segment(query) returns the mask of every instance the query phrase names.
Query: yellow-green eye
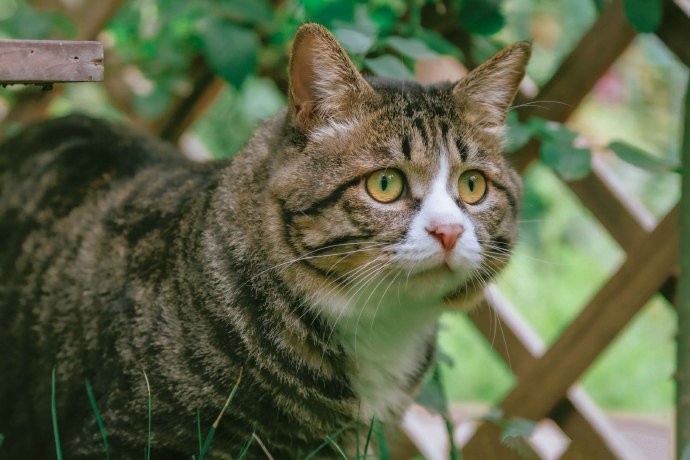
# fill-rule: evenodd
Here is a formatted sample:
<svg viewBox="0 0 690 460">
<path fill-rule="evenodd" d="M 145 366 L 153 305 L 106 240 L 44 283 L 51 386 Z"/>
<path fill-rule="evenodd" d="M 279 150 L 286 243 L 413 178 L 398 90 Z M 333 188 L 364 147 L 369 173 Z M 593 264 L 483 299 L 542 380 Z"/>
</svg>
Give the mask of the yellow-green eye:
<svg viewBox="0 0 690 460">
<path fill-rule="evenodd" d="M 404 177 L 402 173 L 395 169 L 383 169 L 374 172 L 367 177 L 366 182 L 366 188 L 371 197 L 380 202 L 385 203 L 389 203 L 398 199 L 402 194 L 404 190 Z"/>
<path fill-rule="evenodd" d="M 466 203 L 471 205 L 477 203 L 483 199 L 487 190 L 486 180 L 483 174 L 477 170 L 471 170 L 463 173 L 459 179 L 458 187 L 460 198 Z"/>
</svg>

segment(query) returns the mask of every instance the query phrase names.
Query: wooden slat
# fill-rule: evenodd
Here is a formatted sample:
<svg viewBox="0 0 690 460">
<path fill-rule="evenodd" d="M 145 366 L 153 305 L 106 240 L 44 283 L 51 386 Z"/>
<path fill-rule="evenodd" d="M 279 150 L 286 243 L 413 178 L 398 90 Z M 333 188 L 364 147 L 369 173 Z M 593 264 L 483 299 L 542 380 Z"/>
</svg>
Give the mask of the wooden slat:
<svg viewBox="0 0 690 460">
<path fill-rule="evenodd" d="M 574 382 L 588 367 L 660 287 L 673 272 L 678 253 L 677 211 L 675 208 L 646 239 L 630 252 L 625 262 L 541 359 L 534 360 L 502 403 L 501 408 L 507 416 L 519 416 L 534 420 L 540 420 L 549 414 Z M 494 455 L 500 455 L 503 449 L 495 437 L 496 431 L 484 423 L 465 447 L 466 457 L 472 459 L 486 458 L 486 449 L 492 447 Z"/>
<path fill-rule="evenodd" d="M 655 218 L 642 204 L 633 197 L 616 187 L 605 167 L 594 156 L 591 174 L 579 180 L 566 183 L 582 202 L 624 250 L 634 247 L 640 241 L 646 237 L 648 232 L 656 225 Z"/>
<path fill-rule="evenodd" d="M 637 33 L 626 19 L 622 6 L 622 0 L 612 0 L 590 29 L 581 39 L 578 44 L 564 60 L 548 83 L 541 89 L 536 99 L 543 101 L 557 101 L 564 104 L 540 104 L 536 106 L 528 106 L 518 112 L 522 118 L 537 116 L 552 120 L 562 121 L 568 118 L 582 99 L 589 93 L 596 83 L 628 46 Z"/>
<path fill-rule="evenodd" d="M 491 343 L 495 351 L 501 355 L 519 380 L 532 363 L 543 355 L 546 348 L 541 339 L 522 318 L 502 295 L 494 285 L 487 289 L 484 303 L 468 315 L 475 325 Z M 591 404 L 583 390 L 576 385 L 554 408 L 548 415 L 573 442 L 568 449 L 581 458 L 633 458 L 634 454 L 625 439 L 619 437 L 604 415 L 595 405 Z"/>
<path fill-rule="evenodd" d="M 36 121 L 43 117 L 51 100 L 61 92 L 59 87 L 49 92 L 43 92 L 32 90 L 23 91 L 18 97 L 5 119 L 1 120 L 0 126 L 6 127 L 18 124 L 23 125 Z M 96 2 L 79 2 L 80 7 L 74 11 L 74 17 L 81 18 L 88 18 L 89 25 L 81 29 L 77 39 L 82 40 L 93 40 L 99 32 L 110 20 L 124 0 L 100 0 Z M 3 134 L 0 130 L 0 140 Z"/>
<path fill-rule="evenodd" d="M 91 82 L 103 80 L 103 47 L 101 43 L 93 41 L 63 41 L 41 40 L 0 40 L 0 84 L 12 84 L 16 83 L 31 84 L 41 84 L 61 82 Z"/>
<path fill-rule="evenodd" d="M 220 93 L 225 84 L 223 80 L 215 75 L 202 57 L 198 56 L 194 61 L 190 78 L 193 83 L 192 93 L 183 98 L 178 98 L 174 101 L 166 114 L 154 124 L 153 130 L 163 139 L 176 143 L 182 135 L 210 106 Z"/>
</svg>

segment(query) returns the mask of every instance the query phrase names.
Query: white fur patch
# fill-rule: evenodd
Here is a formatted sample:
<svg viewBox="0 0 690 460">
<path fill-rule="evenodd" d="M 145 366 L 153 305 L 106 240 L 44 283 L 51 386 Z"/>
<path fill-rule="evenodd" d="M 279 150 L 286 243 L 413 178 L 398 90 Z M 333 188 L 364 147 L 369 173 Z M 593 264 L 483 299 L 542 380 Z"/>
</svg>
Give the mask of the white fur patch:
<svg viewBox="0 0 690 460">
<path fill-rule="evenodd" d="M 406 241 L 401 247 L 399 252 L 402 257 L 402 261 L 410 264 L 418 271 L 435 267 L 446 264 L 450 270 L 466 276 L 471 271 L 479 268 L 481 260 L 481 248 L 477 239 L 473 222 L 459 206 L 450 193 L 451 181 L 447 153 L 444 147 L 441 152 L 440 167 L 434 178 L 429 191 L 422 204 L 420 211 L 412 222 Z M 453 249 L 447 254 L 442 246 L 427 230 L 441 224 L 460 224 L 465 228 Z"/>
<path fill-rule="evenodd" d="M 324 125 L 318 126 L 309 132 L 309 139 L 315 142 L 321 142 L 329 138 L 338 137 L 350 132 L 354 130 L 359 124 L 354 120 L 338 121 L 330 119 Z"/>
<path fill-rule="evenodd" d="M 481 251 L 471 219 L 462 211 L 450 193 L 456 189 L 452 183 L 458 177 L 451 177 L 447 151 L 443 147 L 439 167 L 419 212 L 413 221 L 404 242 L 397 245 L 396 257 L 390 262 L 397 269 L 386 275 L 376 276 L 377 264 L 364 268 L 353 289 L 334 296 L 332 292 L 321 292 L 316 303 L 334 327 L 335 333 L 355 363 L 355 369 L 351 377 L 354 390 L 362 401 L 361 414 L 364 418 L 374 415 L 383 420 L 407 407 L 411 402 L 403 388 L 418 371 L 418 367 L 424 362 L 427 341 L 442 311 L 443 295 L 463 284 L 473 270 L 479 267 L 481 260 Z M 463 224 L 464 231 L 452 250 L 446 253 L 442 246 L 426 229 L 441 224 Z"/>
</svg>

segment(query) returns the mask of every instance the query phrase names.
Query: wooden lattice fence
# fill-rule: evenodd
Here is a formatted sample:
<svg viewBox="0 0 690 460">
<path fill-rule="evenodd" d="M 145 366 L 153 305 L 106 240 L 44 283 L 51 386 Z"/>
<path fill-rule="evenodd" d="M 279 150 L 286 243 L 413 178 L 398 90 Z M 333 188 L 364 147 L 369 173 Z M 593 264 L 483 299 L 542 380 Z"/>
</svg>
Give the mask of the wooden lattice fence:
<svg viewBox="0 0 690 460">
<path fill-rule="evenodd" d="M 677 278 L 678 236 L 676 207 L 658 222 L 643 206 L 616 189 L 606 168 L 595 161 L 591 174 L 581 180 L 565 182 L 626 253 L 625 261 L 548 349 L 495 287 L 488 288 L 484 306 L 469 316 L 479 331 L 490 341 L 495 334 L 496 316 L 501 320 L 506 346 L 494 349 L 510 366 L 516 377 L 516 384 L 499 405 L 506 417 L 520 416 L 531 420 L 552 419 L 571 441 L 561 459 L 631 459 L 641 457 L 615 430 L 600 410 L 577 383 L 580 377 L 657 291 L 672 302 Z M 553 76 L 533 99 L 520 98 L 516 104 L 520 105 L 531 100 L 560 101 L 546 110 L 536 105 L 524 105 L 517 110 L 522 121 L 534 116 L 565 123 L 597 82 L 635 38 L 636 33 L 625 17 L 621 0 L 611 0 L 593 25 L 564 60 Z M 190 77 L 193 82 L 191 95 L 174 101 L 170 109 L 156 121 L 142 123 L 152 132 L 174 143 L 212 103 L 222 88 L 223 82 L 212 73 L 201 57 L 190 63 Z M 673 1 L 668 0 L 657 36 L 685 66 L 690 66 L 690 18 Z M 492 423 L 482 423 L 463 449 L 464 459 L 515 459 L 518 455 L 499 441 L 500 430 Z M 93 40 L 120 6 L 122 0 L 102 0 L 95 9 L 90 2 L 67 13 L 86 26 L 79 28 L 79 40 Z M 60 90 L 49 92 L 26 92 L 20 96 L 3 122 L 23 125 L 43 117 L 49 102 Z M 534 139 L 513 156 L 517 166 L 522 172 L 538 157 L 539 145 Z M 106 85 L 113 103 L 133 118 L 138 118 L 115 85 Z M 461 34 L 451 21 L 436 26 L 451 41 Z"/>
</svg>

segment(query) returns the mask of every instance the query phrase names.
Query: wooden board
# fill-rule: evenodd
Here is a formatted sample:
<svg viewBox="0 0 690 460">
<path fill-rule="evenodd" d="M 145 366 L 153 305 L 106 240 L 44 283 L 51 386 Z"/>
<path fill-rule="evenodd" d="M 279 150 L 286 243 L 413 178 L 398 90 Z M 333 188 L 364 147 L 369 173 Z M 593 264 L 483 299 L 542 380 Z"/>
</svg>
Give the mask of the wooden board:
<svg viewBox="0 0 690 460">
<path fill-rule="evenodd" d="M 678 253 L 677 209 L 673 209 L 647 238 L 628 253 L 628 258 L 606 285 L 599 291 L 582 312 L 568 327 L 549 350 L 541 357 L 535 360 L 523 371 L 517 384 L 506 397 L 500 406 L 507 417 L 518 416 L 533 420 L 540 420 L 548 415 L 568 391 L 573 384 L 628 323 L 673 272 Z M 511 458 L 511 453 L 498 441 L 499 431 L 493 426 L 485 423 L 477 431 L 463 450 L 466 459 L 501 458 Z"/>
<path fill-rule="evenodd" d="M 87 82 L 102 81 L 104 76 L 103 61 L 103 47 L 101 43 L 92 41 L 58 41 L 36 40 L 0 40 L 0 84 L 38 84 L 43 85 L 60 82 Z"/>
</svg>

